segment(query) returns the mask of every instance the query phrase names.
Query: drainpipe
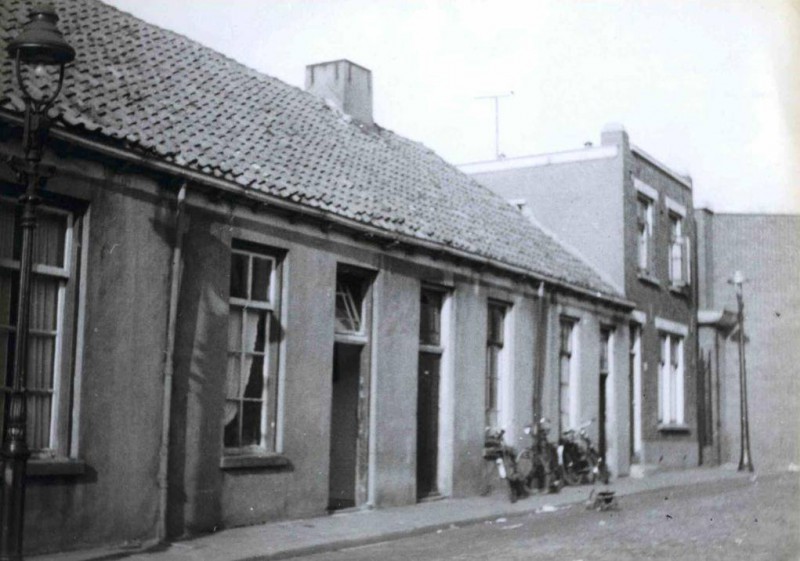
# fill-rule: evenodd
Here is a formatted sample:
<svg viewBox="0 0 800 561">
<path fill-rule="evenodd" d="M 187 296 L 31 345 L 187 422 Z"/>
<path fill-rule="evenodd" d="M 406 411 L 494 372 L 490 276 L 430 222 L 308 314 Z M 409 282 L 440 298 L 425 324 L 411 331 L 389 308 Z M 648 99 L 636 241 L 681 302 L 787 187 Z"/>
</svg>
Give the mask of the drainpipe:
<svg viewBox="0 0 800 561">
<path fill-rule="evenodd" d="M 532 403 L 534 418 L 531 420 L 535 423 L 537 419 L 543 416 L 542 403 L 543 405 L 542 393 L 544 386 L 544 380 L 546 372 L 546 360 L 549 317 L 549 308 L 547 304 L 544 282 L 540 282 L 538 290 L 538 324 L 536 332 L 535 350 L 536 354 L 535 361 L 533 403 Z"/>
<path fill-rule="evenodd" d="M 183 216 L 187 182 L 183 182 L 177 196 L 177 205 L 175 215 L 175 236 L 172 254 L 170 280 L 169 306 L 163 378 L 162 427 L 161 442 L 159 454 L 158 485 L 159 495 L 158 516 L 156 532 L 156 541 L 161 542 L 166 538 L 167 522 L 169 435 L 171 418 L 171 402 L 174 366 L 173 362 L 176 331 L 177 310 L 181 276 L 181 259 L 183 236 Z"/>
</svg>

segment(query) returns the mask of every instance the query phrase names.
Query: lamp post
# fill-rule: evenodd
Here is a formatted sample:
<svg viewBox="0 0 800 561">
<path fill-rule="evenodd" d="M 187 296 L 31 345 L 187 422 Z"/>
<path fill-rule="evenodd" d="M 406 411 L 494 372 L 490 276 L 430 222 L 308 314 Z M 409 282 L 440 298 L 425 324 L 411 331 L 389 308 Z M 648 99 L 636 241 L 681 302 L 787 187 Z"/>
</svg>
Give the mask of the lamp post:
<svg viewBox="0 0 800 561">
<path fill-rule="evenodd" d="M 30 18 L 18 36 L 7 44 L 7 51 L 14 64 L 15 74 L 25 102 L 24 135 L 23 139 L 24 161 L 22 168 L 26 181 L 26 190 L 18 200 L 22 210 L 20 224 L 22 232 L 12 386 L 7 402 L 2 451 L 3 464 L 2 507 L 0 511 L 0 560 L 22 560 L 22 547 L 26 464 L 30 454 L 26 441 L 27 408 L 25 390 L 27 374 L 27 354 L 29 331 L 33 237 L 37 220 L 36 209 L 39 202 L 36 192 L 39 181 L 39 167 L 49 122 L 47 113 L 63 86 L 64 66 L 75 59 L 75 51 L 66 41 L 57 27 L 58 18 L 52 6 L 42 5 L 30 9 Z M 55 72 L 59 74 L 54 88 L 43 82 Z"/>
<path fill-rule="evenodd" d="M 738 471 L 754 471 L 750 451 L 749 426 L 747 394 L 746 366 L 745 353 L 744 309 L 743 296 L 743 285 L 746 281 L 740 271 L 736 271 L 733 277 L 729 282 L 735 286 L 738 309 L 738 324 L 739 328 L 738 339 L 739 363 L 740 393 L 740 457 Z"/>
</svg>

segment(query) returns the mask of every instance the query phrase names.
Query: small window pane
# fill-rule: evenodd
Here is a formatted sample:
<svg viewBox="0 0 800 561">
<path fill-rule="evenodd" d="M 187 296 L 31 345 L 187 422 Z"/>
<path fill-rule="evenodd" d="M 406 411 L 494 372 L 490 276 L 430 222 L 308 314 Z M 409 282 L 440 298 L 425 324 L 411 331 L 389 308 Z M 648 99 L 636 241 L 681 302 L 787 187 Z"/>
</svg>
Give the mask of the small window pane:
<svg viewBox="0 0 800 561">
<path fill-rule="evenodd" d="M 266 333 L 268 312 L 263 309 L 258 311 L 247 311 L 245 318 L 245 327 L 244 350 L 249 353 L 263 353 L 265 349 Z"/>
<path fill-rule="evenodd" d="M 65 237 L 67 225 L 67 216 L 45 212 L 40 212 L 37 219 L 37 226 L 33 240 L 33 263 L 60 267 L 64 266 Z"/>
<path fill-rule="evenodd" d="M 572 349 L 572 336 L 573 326 L 572 321 L 562 320 L 560 326 L 560 351 L 562 355 L 571 355 Z"/>
<path fill-rule="evenodd" d="M 244 359 L 248 376 L 244 393 L 245 398 L 262 398 L 264 382 L 264 356 L 249 356 Z"/>
<path fill-rule="evenodd" d="M 58 298 L 59 281 L 55 279 L 34 275 L 32 279 L 31 290 L 30 328 L 33 329 L 53 331 L 57 328 Z"/>
<path fill-rule="evenodd" d="M 270 301 L 270 285 L 273 263 L 271 259 L 256 257 L 252 257 L 252 274 L 251 295 L 250 299 L 256 301 Z"/>
<path fill-rule="evenodd" d="M 246 299 L 248 296 L 247 292 L 248 276 L 249 256 L 237 253 L 232 254 L 230 281 L 230 297 Z"/>
<path fill-rule="evenodd" d="M 337 279 L 337 285 L 335 309 L 335 326 L 336 332 L 343 333 L 360 333 L 362 328 L 362 310 L 364 293 L 363 286 L 363 279 L 352 275 L 340 274 Z"/>
<path fill-rule="evenodd" d="M 439 292 L 423 291 L 421 298 L 420 333 L 420 343 L 430 345 L 441 345 L 441 333 L 440 333 L 442 296 Z"/>
<path fill-rule="evenodd" d="M 488 341 L 491 343 L 501 345 L 503 344 L 503 338 L 504 308 L 498 305 L 489 305 L 489 312 Z"/>
<path fill-rule="evenodd" d="M 41 394 L 27 393 L 27 405 L 26 434 L 29 447 L 33 450 L 40 450 L 50 448 L 50 432 L 52 405 L 52 395 L 48 394 Z"/>
<path fill-rule="evenodd" d="M 242 433 L 241 446 L 259 445 L 261 440 L 261 425 L 262 401 L 244 401 L 243 406 Z"/>
<path fill-rule="evenodd" d="M 11 325 L 12 321 L 12 308 L 16 301 L 16 284 L 12 280 L 12 273 L 7 271 L 0 270 L 0 325 Z"/>
<path fill-rule="evenodd" d="M 27 379 L 26 388 L 33 390 L 52 390 L 53 386 L 54 355 L 55 343 L 54 337 L 42 336 L 38 336 L 31 334 L 29 340 L 27 372 Z"/>
<path fill-rule="evenodd" d="M 0 259 L 12 259 L 16 256 L 14 254 L 15 232 L 15 208 L 13 203 L 4 201 L 0 201 Z"/>
</svg>

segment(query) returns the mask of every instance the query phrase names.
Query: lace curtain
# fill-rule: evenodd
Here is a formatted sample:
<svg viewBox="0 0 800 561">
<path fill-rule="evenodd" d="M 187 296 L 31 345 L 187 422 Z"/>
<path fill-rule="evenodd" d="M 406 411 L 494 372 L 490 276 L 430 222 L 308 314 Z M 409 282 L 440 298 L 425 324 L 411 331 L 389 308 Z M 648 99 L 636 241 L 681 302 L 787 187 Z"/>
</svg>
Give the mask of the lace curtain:
<svg viewBox="0 0 800 561">
<path fill-rule="evenodd" d="M 27 437 L 29 446 L 34 452 L 52 448 L 51 435 L 55 383 L 57 346 L 60 334 L 59 304 L 66 281 L 62 275 L 54 274 L 36 267 L 32 278 L 30 320 L 26 381 L 28 414 L 27 419 Z M 7 396 L 12 385 L 14 350 L 16 336 L 17 304 L 19 285 L 20 232 L 14 203 L 3 200 L 0 204 L 0 369 L 3 393 Z M 63 270 L 65 266 L 65 251 L 68 216 L 44 211 L 39 213 L 38 226 L 34 233 L 33 244 L 33 260 L 35 265 L 44 265 Z"/>
</svg>

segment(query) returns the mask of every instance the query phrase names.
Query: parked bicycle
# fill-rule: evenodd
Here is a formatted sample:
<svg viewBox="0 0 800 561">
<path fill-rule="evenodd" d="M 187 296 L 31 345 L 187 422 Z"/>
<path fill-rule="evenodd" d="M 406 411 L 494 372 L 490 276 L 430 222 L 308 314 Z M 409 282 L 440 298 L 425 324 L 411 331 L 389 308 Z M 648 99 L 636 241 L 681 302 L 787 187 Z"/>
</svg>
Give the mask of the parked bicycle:
<svg viewBox="0 0 800 561">
<path fill-rule="evenodd" d="M 563 465 L 565 482 L 569 485 L 576 485 L 583 482 L 593 483 L 598 479 L 605 484 L 609 483 L 610 473 L 601 455 L 593 445 L 587 430 L 592 420 L 580 426 L 578 431 L 571 429 L 564 432 L 559 440 Z"/>
<path fill-rule="evenodd" d="M 525 475 L 525 484 L 528 489 L 537 489 L 543 492 L 558 493 L 565 483 L 564 470 L 557 447 L 548 440 L 549 430 L 549 421 L 543 417 L 532 425 L 525 426 L 524 432 L 530 436 L 532 440 L 531 445 L 523 450 L 518 454 L 517 461 L 519 471 Z"/>
<path fill-rule="evenodd" d="M 525 483 L 525 477 L 518 468 L 515 449 L 505 443 L 504 438 L 505 430 L 487 427 L 484 445 L 483 456 L 486 460 L 494 461 L 497 467 L 499 477 L 506 480 L 508 484 L 510 501 L 514 503 L 520 498 L 527 497 L 529 491 Z"/>
<path fill-rule="evenodd" d="M 494 461 L 497 467 L 499 476 L 507 481 L 509 488 L 509 497 L 512 503 L 529 495 L 532 490 L 536 489 L 542 492 L 558 492 L 564 486 L 564 473 L 556 447 L 547 440 L 548 433 L 547 420 L 543 418 L 533 425 L 525 426 L 525 433 L 532 437 L 531 445 L 517 452 L 513 447 L 506 444 L 503 438 L 505 431 L 501 429 L 487 428 L 483 455 L 485 459 Z"/>
</svg>

